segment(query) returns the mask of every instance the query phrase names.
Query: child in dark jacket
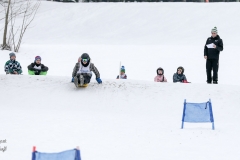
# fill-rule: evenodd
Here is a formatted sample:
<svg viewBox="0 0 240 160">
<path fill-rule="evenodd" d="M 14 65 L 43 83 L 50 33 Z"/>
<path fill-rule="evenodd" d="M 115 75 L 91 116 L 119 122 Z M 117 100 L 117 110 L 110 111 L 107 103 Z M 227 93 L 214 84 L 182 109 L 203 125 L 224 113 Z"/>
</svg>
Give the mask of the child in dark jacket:
<svg viewBox="0 0 240 160">
<path fill-rule="evenodd" d="M 187 80 L 186 76 L 184 74 L 184 68 L 180 66 L 180 67 L 177 68 L 177 72 L 175 73 L 174 73 L 173 77 L 173 81 L 174 83 L 179 82 L 184 83 L 188 83 Z"/>
<path fill-rule="evenodd" d="M 28 67 L 28 71 L 29 75 L 46 75 L 48 70 L 48 67 L 42 64 L 41 63 L 41 58 L 40 56 L 36 56 L 33 64 L 32 62 Z"/>
</svg>

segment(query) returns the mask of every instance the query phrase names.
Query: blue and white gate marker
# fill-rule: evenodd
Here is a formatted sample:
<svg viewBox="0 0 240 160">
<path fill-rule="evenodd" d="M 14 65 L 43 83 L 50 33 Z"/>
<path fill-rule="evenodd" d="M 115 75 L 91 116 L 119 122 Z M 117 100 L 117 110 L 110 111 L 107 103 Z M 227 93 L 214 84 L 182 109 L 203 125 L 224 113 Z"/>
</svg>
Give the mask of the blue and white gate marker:
<svg viewBox="0 0 240 160">
<path fill-rule="evenodd" d="M 182 124 L 181 128 L 182 130 L 184 126 L 184 122 L 197 123 L 208 123 L 208 122 L 212 123 L 212 127 L 213 131 L 215 129 L 214 125 L 214 121 L 212 107 L 211 99 L 208 100 L 210 101 L 203 103 L 187 103 L 185 98 L 182 118 Z"/>
<path fill-rule="evenodd" d="M 79 147 L 78 147 L 74 149 L 69 150 L 57 153 L 45 153 L 36 151 L 36 147 L 34 145 L 32 155 L 32 160 L 81 160 L 80 151 Z"/>
</svg>

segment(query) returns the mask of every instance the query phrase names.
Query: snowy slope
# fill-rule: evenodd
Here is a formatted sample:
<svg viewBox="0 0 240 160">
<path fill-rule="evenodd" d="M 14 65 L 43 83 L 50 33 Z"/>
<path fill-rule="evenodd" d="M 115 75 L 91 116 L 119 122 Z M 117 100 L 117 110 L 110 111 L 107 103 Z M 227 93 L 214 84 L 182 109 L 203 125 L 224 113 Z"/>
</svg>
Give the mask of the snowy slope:
<svg viewBox="0 0 240 160">
<path fill-rule="evenodd" d="M 238 138 L 240 133 L 239 120 L 240 113 L 239 104 L 240 82 L 239 70 L 239 18 L 240 14 L 239 3 L 213 3 L 209 4 L 193 3 L 106 3 L 72 4 L 48 2 L 43 2 L 30 30 L 26 33 L 20 53 L 17 53 L 17 59 L 22 65 L 24 75 L 18 76 L 4 75 L 4 71 L 0 69 L 0 117 L 1 121 L 0 138 L 8 140 L 8 151 L 0 154 L 0 160 L 23 160 L 30 159 L 31 146 L 36 145 L 39 150 L 53 152 L 72 148 L 77 145 L 81 146 L 83 160 L 131 160 L 188 159 L 215 159 L 219 160 L 234 159 L 239 159 L 240 139 Z M 224 43 L 224 50 L 220 56 L 219 85 L 206 85 L 205 61 L 203 57 L 203 47 L 212 27 L 217 26 Z M 180 130 L 183 102 L 184 98 L 193 102 L 204 102 L 211 98 L 213 103 L 213 110 L 216 123 L 216 131 L 211 131 L 211 124 L 186 124 L 186 129 Z M 79 56 L 85 52 L 89 53 L 93 61 L 99 70 L 103 81 L 103 85 L 98 85 L 93 78 L 92 82 L 88 88 L 77 89 L 70 83 L 72 70 Z M 27 67 L 34 59 L 35 55 L 40 55 L 44 64 L 50 68 L 47 77 L 37 77 L 27 76 Z M 172 84 L 172 75 L 180 65 L 184 66 L 186 75 L 191 84 Z M 152 82 L 157 70 L 160 66 L 164 68 L 168 83 L 161 84 Z M 129 79 L 125 81 L 114 80 L 117 75 L 120 60 L 125 67 Z M 0 67 L 9 59 L 9 51 L 0 51 Z M 4 22 L 0 21 L 0 28 Z"/>
<path fill-rule="evenodd" d="M 239 45 L 238 19 L 240 16 L 239 3 L 212 3 L 208 4 L 200 3 L 107 3 L 84 3 L 72 4 L 48 2 L 43 2 L 40 9 L 31 27 L 26 33 L 20 53 L 18 55 L 18 59 L 22 64 L 24 70 L 23 74 L 27 74 L 27 65 L 31 63 L 36 55 L 42 56 L 44 64 L 50 67 L 49 75 L 71 76 L 71 72 L 75 63 L 80 55 L 85 52 L 89 53 L 95 64 L 101 72 L 102 77 L 109 79 L 115 78 L 117 73 L 120 60 L 125 65 L 129 79 L 152 81 L 159 66 L 164 67 L 166 78 L 171 79 L 178 66 L 184 66 L 188 80 L 195 83 L 205 83 L 206 79 L 205 64 L 203 57 L 203 48 L 212 28 L 217 26 L 224 43 L 224 50 L 221 54 L 220 61 L 219 84 L 239 84 L 240 76 L 234 75 L 239 72 L 239 59 L 238 52 L 240 49 Z M 0 59 L 0 64 L 2 67 L 8 58 L 8 52 L 4 52 Z M 4 74 L 3 70 L 0 70 L 0 74 Z M 4 21 L 0 21 L 1 27 Z"/>
<path fill-rule="evenodd" d="M 64 45 L 68 44 L 87 45 L 135 45 L 199 45 L 203 46 L 213 27 L 217 26 L 219 30 L 219 34 L 223 37 L 225 45 L 237 45 L 239 41 L 236 41 L 240 35 L 238 25 L 238 19 L 240 15 L 240 3 L 152 3 L 87 3 L 69 4 L 45 2 L 43 3 L 35 20 L 32 29 L 28 31 L 25 41 L 28 44 L 60 44 Z"/>
<path fill-rule="evenodd" d="M 105 80 L 104 85 L 99 85 L 95 82 L 91 83 L 89 87 L 85 89 L 76 89 L 73 84 L 68 82 L 68 77 L 54 77 L 50 76 L 44 77 L 18 76 L 0 76 L 1 100 L 1 137 L 8 139 L 8 151 L 0 154 L 2 160 L 30 159 L 30 155 L 31 147 L 35 144 L 40 151 L 47 151 L 51 152 L 64 150 L 80 145 L 82 152 L 82 158 L 89 160 L 131 160 L 135 159 L 142 160 L 149 159 L 153 160 L 166 159 L 216 159 L 220 160 L 235 159 L 240 156 L 239 150 L 240 146 L 240 128 L 238 124 L 240 114 L 239 101 L 240 103 L 239 93 L 240 87 L 225 85 L 183 84 L 167 84 L 139 81 L 129 81 Z M 183 99 L 186 98 L 190 101 L 199 102 L 206 102 L 210 96 L 212 98 L 215 120 L 216 130 L 212 132 L 210 123 L 202 124 L 190 124 L 186 123 L 184 131 L 180 129 L 183 104 Z"/>
</svg>

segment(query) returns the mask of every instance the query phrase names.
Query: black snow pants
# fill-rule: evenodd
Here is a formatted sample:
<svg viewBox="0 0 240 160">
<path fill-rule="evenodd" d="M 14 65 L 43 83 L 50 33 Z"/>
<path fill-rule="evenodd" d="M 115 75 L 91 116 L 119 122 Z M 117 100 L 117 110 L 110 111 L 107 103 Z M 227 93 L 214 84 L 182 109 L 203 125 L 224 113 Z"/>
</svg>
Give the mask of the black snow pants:
<svg viewBox="0 0 240 160">
<path fill-rule="evenodd" d="M 91 73 L 80 73 L 82 74 L 77 74 L 78 82 L 79 84 L 80 82 L 80 75 L 83 75 L 84 80 L 84 84 L 86 84 L 90 83 L 92 75 Z"/>
<path fill-rule="evenodd" d="M 216 81 L 217 83 L 218 79 L 218 74 L 219 64 L 219 60 L 217 59 L 207 59 L 206 63 L 207 77 L 207 81 L 208 83 L 212 83 L 212 81 Z M 213 78 L 212 75 L 212 69 L 213 71 Z"/>
</svg>

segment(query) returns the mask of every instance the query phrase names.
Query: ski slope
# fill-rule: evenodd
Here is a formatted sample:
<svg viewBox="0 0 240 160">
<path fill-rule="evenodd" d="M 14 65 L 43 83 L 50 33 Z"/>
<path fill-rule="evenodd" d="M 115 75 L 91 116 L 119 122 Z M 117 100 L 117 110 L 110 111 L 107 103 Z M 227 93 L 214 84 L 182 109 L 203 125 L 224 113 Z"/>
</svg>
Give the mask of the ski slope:
<svg viewBox="0 0 240 160">
<path fill-rule="evenodd" d="M 239 97 L 240 87 L 225 85 L 183 84 L 166 84 L 143 81 L 123 80 L 105 80 L 102 86 L 93 81 L 88 88 L 76 89 L 74 85 L 68 82 L 69 77 L 62 77 L 48 76 L 44 77 L 24 76 L 6 76 L 0 75 L 1 97 L 1 137 L 5 137 L 8 141 L 8 150 L 4 153 L 0 153 L 4 160 L 25 159 L 30 159 L 32 146 L 36 145 L 39 151 L 52 152 L 70 149 L 79 144 L 82 154 L 82 159 L 95 160 L 104 160 L 108 159 L 120 160 L 124 159 L 128 160 L 137 159 L 141 160 L 148 159 L 154 160 L 165 159 L 238 159 L 239 155 L 240 141 L 239 137 L 240 129 L 238 124 L 240 112 L 239 103 L 240 99 Z M 201 124 L 192 124 L 186 123 L 184 131 L 180 129 L 184 98 L 188 98 L 189 101 L 200 102 L 206 102 L 210 96 L 212 99 L 216 130 L 211 130 L 211 123 Z"/>
<path fill-rule="evenodd" d="M 40 152 L 58 152 L 80 145 L 83 160 L 161 160 L 184 160 L 201 159 L 232 160 L 239 159 L 240 139 L 240 128 L 238 124 L 240 118 L 239 53 L 239 29 L 240 3 L 96 3 L 80 3 L 74 4 L 66 3 L 42 2 L 41 7 L 30 29 L 26 32 L 21 49 L 17 55 L 17 59 L 23 67 L 23 76 L 4 75 L 4 69 L 0 70 L 0 116 L 1 122 L 0 139 L 7 139 L 7 151 L 0 154 L 0 160 L 25 160 L 31 158 L 31 149 L 34 144 Z M 224 50 L 220 55 L 219 85 L 206 85 L 206 79 L 205 60 L 203 58 L 203 48 L 213 26 L 217 26 L 224 45 Z M 191 102 L 205 102 L 210 98 L 212 99 L 216 130 L 212 132 L 210 123 L 202 124 L 186 124 L 184 130 L 180 130 L 184 98 Z M 74 85 L 70 83 L 72 70 L 79 56 L 84 52 L 89 53 L 92 61 L 99 70 L 103 81 L 103 85 L 98 85 L 93 76 L 92 81 L 88 88 L 76 89 Z M 42 63 L 49 67 L 48 75 L 44 77 L 27 75 L 27 67 L 37 55 L 42 56 Z M 172 77 L 178 66 L 183 66 L 188 80 L 192 84 L 172 84 Z M 153 83 L 157 67 L 163 67 L 168 83 Z M 120 60 L 125 67 L 129 79 L 125 81 L 116 79 Z M 9 58 L 9 51 L 0 51 L 0 64 L 2 67 Z M 0 20 L 1 29 L 4 23 Z"/>
</svg>

